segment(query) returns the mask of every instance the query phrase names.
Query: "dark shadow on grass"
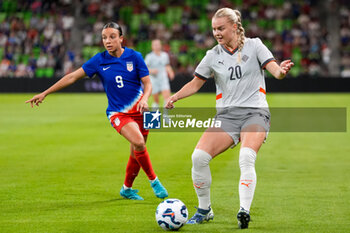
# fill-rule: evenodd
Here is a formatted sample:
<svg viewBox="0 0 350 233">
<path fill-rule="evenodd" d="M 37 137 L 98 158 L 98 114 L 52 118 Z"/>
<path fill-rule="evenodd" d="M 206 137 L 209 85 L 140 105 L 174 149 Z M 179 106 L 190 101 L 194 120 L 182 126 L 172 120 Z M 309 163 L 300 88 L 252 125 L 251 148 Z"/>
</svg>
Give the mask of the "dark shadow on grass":
<svg viewBox="0 0 350 233">
<path fill-rule="evenodd" d="M 236 222 L 228 223 L 227 222 L 223 223 L 217 223 L 216 221 L 216 225 L 214 222 L 207 223 L 205 221 L 203 224 L 197 225 L 186 225 L 181 228 L 181 232 L 193 232 L 210 233 L 214 233 L 218 232 L 222 233 L 227 232 L 243 232 L 241 231 L 243 230 L 238 228 L 238 226 Z M 272 229 L 265 228 L 261 227 L 252 226 L 247 229 L 243 231 L 246 232 L 256 231 L 259 232 L 279 232 Z"/>
</svg>

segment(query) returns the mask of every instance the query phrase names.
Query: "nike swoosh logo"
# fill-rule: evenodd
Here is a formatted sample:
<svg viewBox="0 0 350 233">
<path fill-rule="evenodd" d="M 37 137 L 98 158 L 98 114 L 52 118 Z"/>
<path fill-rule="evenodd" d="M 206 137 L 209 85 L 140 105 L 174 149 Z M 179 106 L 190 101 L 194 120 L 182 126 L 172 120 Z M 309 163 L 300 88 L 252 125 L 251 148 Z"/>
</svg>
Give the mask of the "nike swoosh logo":
<svg viewBox="0 0 350 233">
<path fill-rule="evenodd" d="M 110 68 L 111 67 L 107 67 L 105 68 L 104 66 L 103 71 L 104 71 Z"/>
</svg>

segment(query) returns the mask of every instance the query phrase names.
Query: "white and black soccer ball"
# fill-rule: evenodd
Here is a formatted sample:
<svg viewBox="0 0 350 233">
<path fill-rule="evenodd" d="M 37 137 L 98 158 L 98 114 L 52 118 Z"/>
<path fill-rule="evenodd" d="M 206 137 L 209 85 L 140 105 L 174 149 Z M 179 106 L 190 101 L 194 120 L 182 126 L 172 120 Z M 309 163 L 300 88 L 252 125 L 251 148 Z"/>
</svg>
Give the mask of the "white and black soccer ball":
<svg viewBox="0 0 350 233">
<path fill-rule="evenodd" d="M 186 222 L 188 218 L 188 211 L 184 203 L 178 199 L 166 199 L 158 205 L 156 212 L 156 220 L 159 226 L 165 230 L 177 230 L 181 228 Z"/>
</svg>

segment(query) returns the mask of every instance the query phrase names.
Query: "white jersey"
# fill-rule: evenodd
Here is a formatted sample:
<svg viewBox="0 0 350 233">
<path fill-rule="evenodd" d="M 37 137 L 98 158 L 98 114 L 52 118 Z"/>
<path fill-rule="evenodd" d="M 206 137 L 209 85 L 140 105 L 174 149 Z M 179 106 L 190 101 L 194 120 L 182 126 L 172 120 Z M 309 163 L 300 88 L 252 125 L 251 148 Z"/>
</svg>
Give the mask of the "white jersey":
<svg viewBox="0 0 350 233">
<path fill-rule="evenodd" d="M 166 65 L 170 64 L 169 63 L 169 57 L 167 53 L 165 52 L 161 52 L 160 55 L 158 55 L 153 52 L 150 53 L 145 56 L 145 62 L 149 69 L 157 69 L 158 71 L 159 72 L 155 75 L 150 74 L 151 79 L 152 78 L 159 79 L 168 79 L 167 73 L 166 70 Z"/>
<path fill-rule="evenodd" d="M 264 68 L 269 62 L 275 60 L 272 54 L 259 38 L 246 38 L 243 48 L 240 54 L 240 61 L 238 58 L 238 48 L 231 52 L 222 45 L 217 45 L 212 49 L 207 51 L 206 55 L 197 67 L 194 74 L 196 77 L 207 80 L 211 77 L 214 77 L 216 86 L 216 107 L 250 107 L 261 108 L 268 107 L 266 99 L 266 91 L 264 75 Z"/>
</svg>

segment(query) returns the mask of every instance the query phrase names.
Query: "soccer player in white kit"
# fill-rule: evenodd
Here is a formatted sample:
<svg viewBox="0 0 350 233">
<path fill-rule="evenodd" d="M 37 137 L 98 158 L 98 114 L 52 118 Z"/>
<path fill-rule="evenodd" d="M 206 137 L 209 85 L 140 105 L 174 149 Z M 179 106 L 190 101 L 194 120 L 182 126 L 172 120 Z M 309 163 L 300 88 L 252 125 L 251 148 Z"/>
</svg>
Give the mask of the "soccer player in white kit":
<svg viewBox="0 0 350 233">
<path fill-rule="evenodd" d="M 209 163 L 212 159 L 227 149 L 236 145 L 241 142 L 239 157 L 239 164 L 241 173 L 239 185 L 240 208 L 237 215 L 238 225 L 241 229 L 247 228 L 250 220 L 250 208 L 253 198 L 257 179 L 255 169 L 255 162 L 258 151 L 266 137 L 270 126 L 270 115 L 266 98 L 264 75 L 265 68 L 277 79 L 283 79 L 294 64 L 289 60 L 285 60 L 278 65 L 272 54 L 259 38 L 245 38 L 244 31 L 241 21 L 241 15 L 239 11 L 228 8 L 222 8 L 217 11 L 212 19 L 212 26 L 213 34 L 219 44 L 208 51 L 196 69 L 193 80 L 188 83 L 179 91 L 170 97 L 166 107 L 173 108 L 175 102 L 196 93 L 209 78 L 213 77 L 216 85 L 216 98 L 217 114 L 216 119 L 222 121 L 221 129 L 208 128 L 201 137 L 192 155 L 192 175 L 193 183 L 199 202 L 198 210 L 186 224 L 196 224 L 211 220 L 214 216 L 211 206 L 210 197 L 211 175 Z"/>
<path fill-rule="evenodd" d="M 152 41 L 152 52 L 146 55 L 145 60 L 146 65 L 149 69 L 152 86 L 152 93 L 154 101 L 152 107 L 157 108 L 159 107 L 159 93 L 161 93 L 164 99 L 164 103 L 166 103 L 171 94 L 170 89 L 169 79 L 173 80 L 175 75 L 170 63 L 168 54 L 162 50 L 162 45 L 160 39 L 156 39 Z"/>
</svg>

